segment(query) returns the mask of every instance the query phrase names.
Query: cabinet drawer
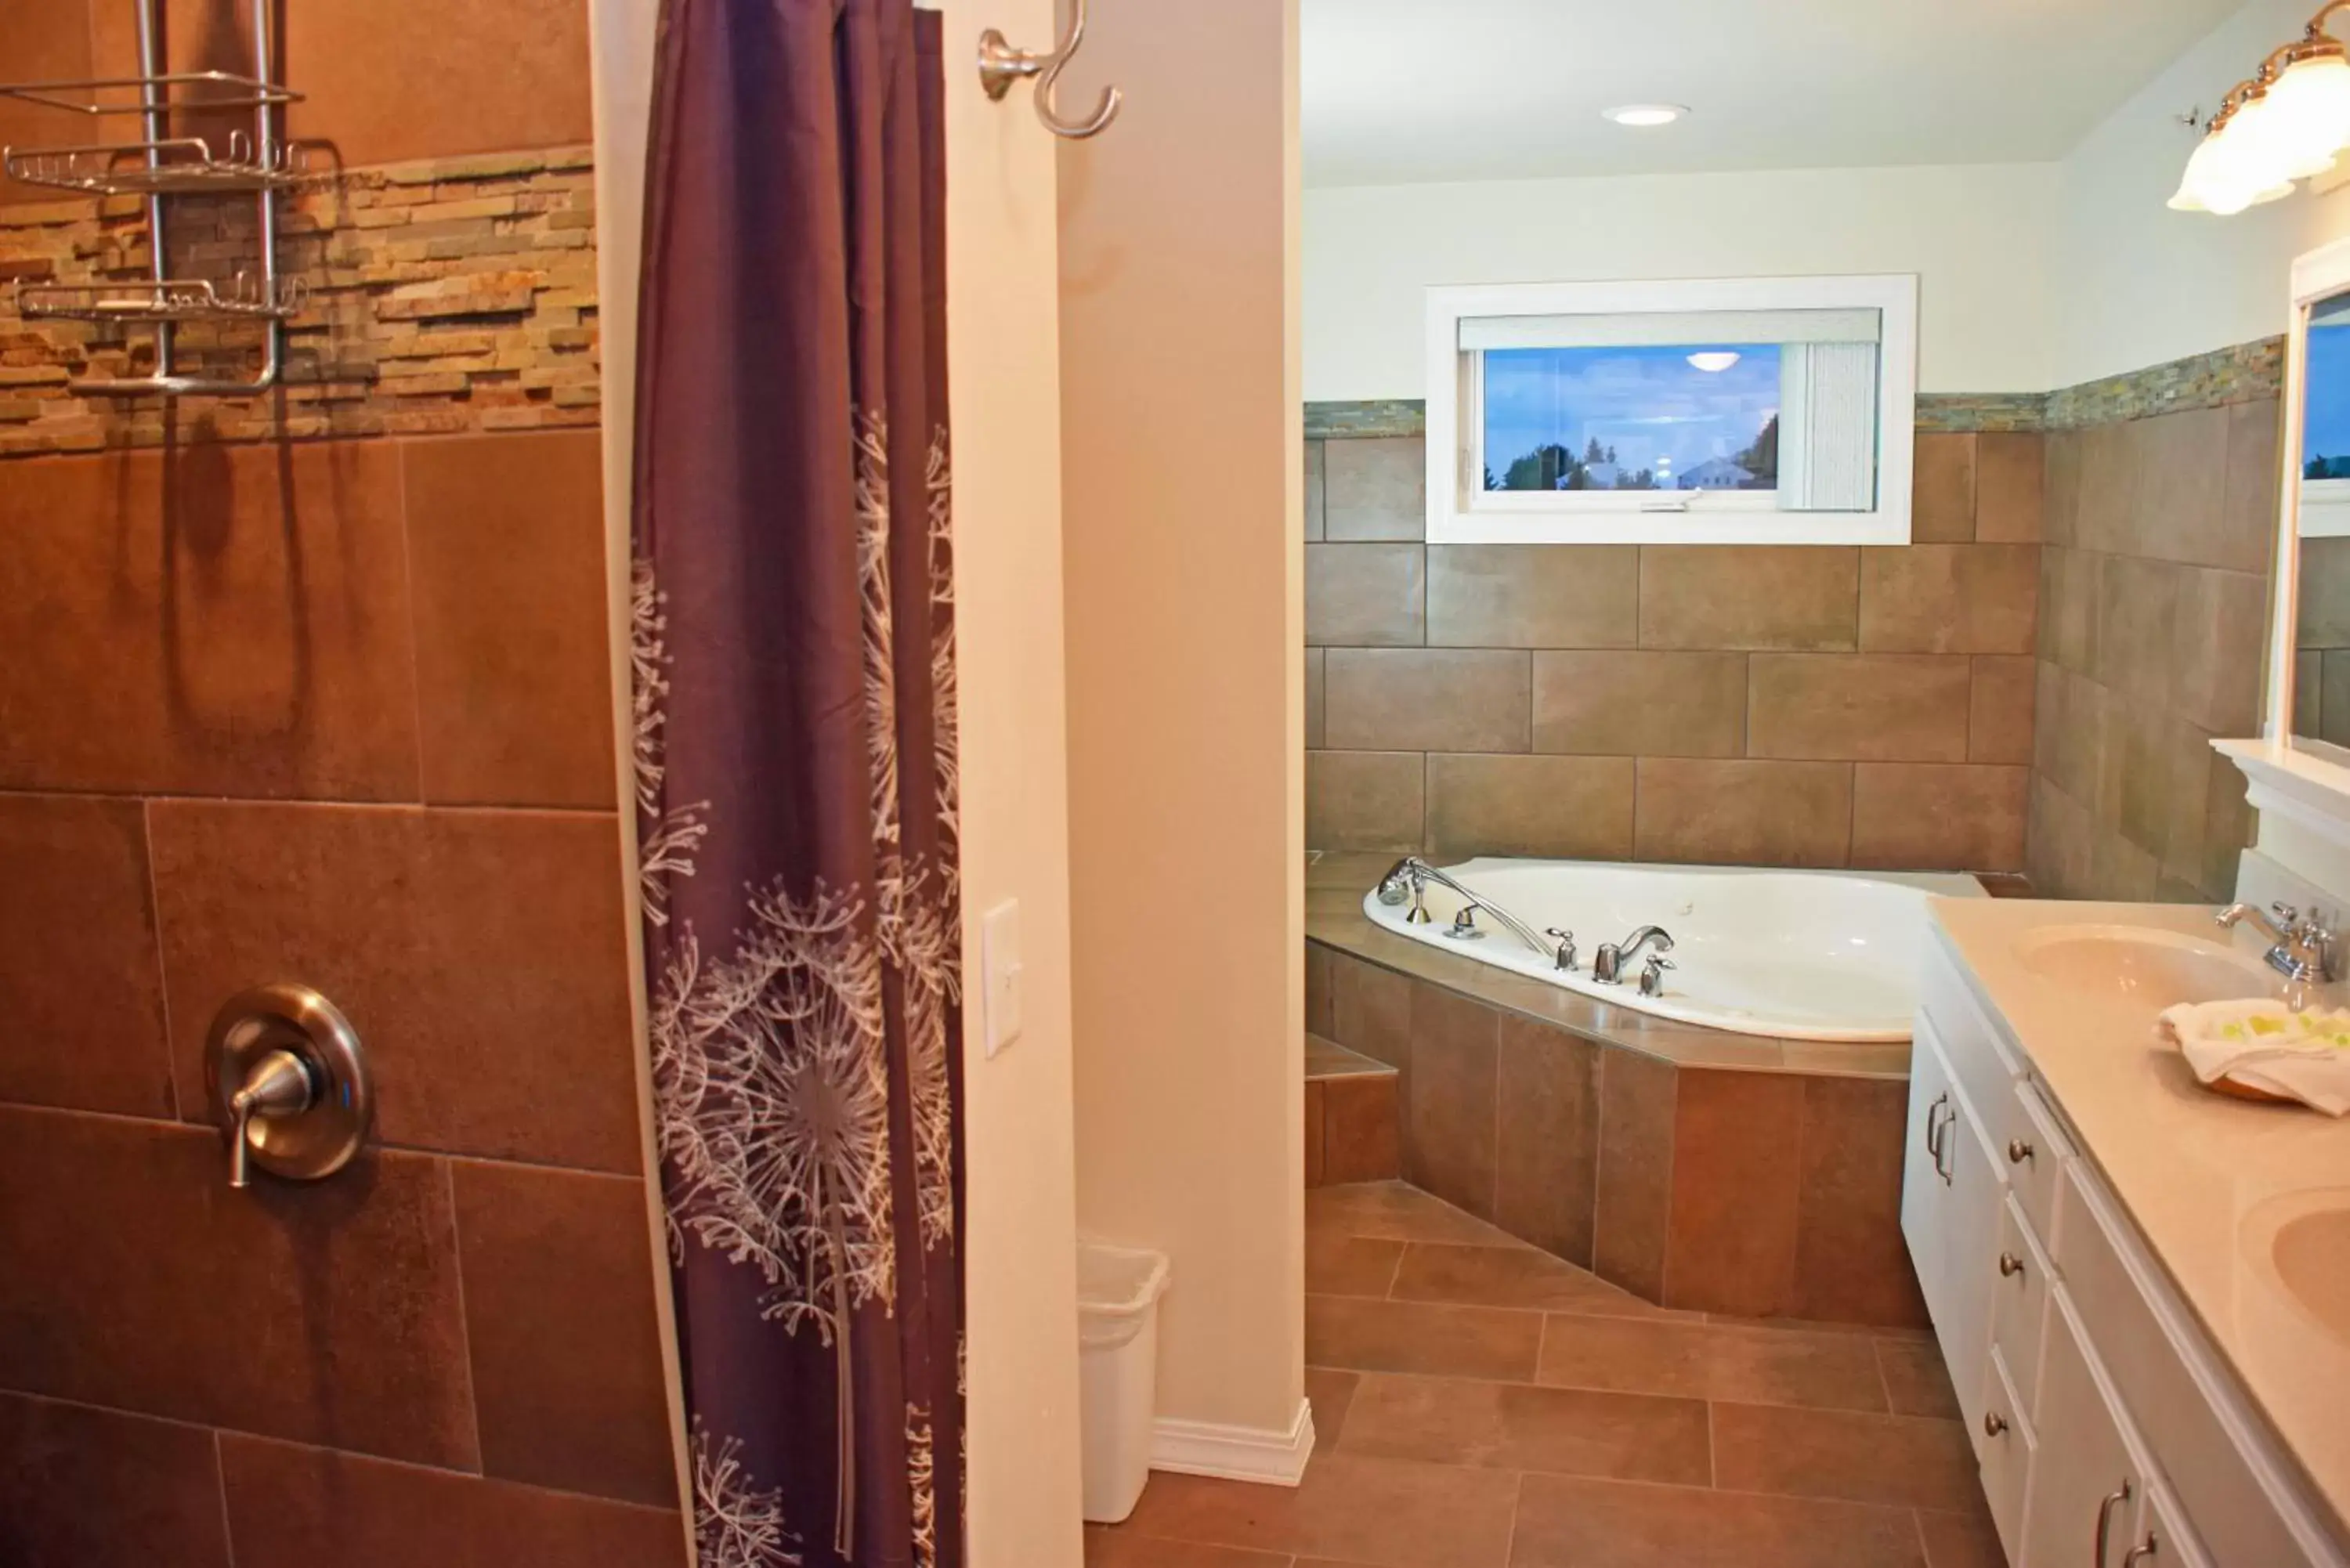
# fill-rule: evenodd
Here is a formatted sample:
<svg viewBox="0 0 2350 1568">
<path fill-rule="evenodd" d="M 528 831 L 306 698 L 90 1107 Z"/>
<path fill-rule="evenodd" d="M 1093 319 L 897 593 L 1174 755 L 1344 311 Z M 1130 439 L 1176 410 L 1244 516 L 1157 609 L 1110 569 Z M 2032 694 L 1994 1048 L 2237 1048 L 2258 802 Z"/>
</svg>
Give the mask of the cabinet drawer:
<svg viewBox="0 0 2350 1568">
<path fill-rule="evenodd" d="M 2064 1168 L 2074 1154 L 2034 1085 L 2025 1079 L 2017 1082 L 1995 1116 L 1991 1141 L 2000 1155 L 2008 1183 L 2029 1224 L 2044 1248 L 2054 1249 L 2056 1220 L 2056 1191 Z"/>
<path fill-rule="evenodd" d="M 2040 1352 L 2046 1316 L 2051 1265 L 2012 1195 L 2004 1206 L 1993 1298 L 1992 1343 L 2004 1359 L 2023 1412 L 2036 1417 Z"/>
<path fill-rule="evenodd" d="M 1970 1427 L 1985 1497 L 2004 1552 L 2010 1563 L 2022 1562 L 2020 1550 L 2028 1484 L 2039 1445 L 2000 1353 L 1995 1349 L 1987 1360 L 1981 1416 Z"/>
<path fill-rule="evenodd" d="M 1981 1112 L 1999 1116 L 2009 1101 L 2013 1083 L 2022 1075 L 2023 1065 L 2004 1044 L 1955 961 L 1934 939 L 1929 940 L 1920 980 L 1920 1005 L 1935 1024 L 1960 1093 Z"/>
<path fill-rule="evenodd" d="M 2218 1563 L 2282 1568 L 2341 1563 L 2305 1507 L 2280 1480 L 2286 1461 L 2256 1453 L 2260 1441 L 2250 1416 L 2235 1405 L 2220 1370 L 2186 1336 L 2189 1312 L 2158 1274 L 2117 1210 L 2077 1160 L 2065 1169 L 2060 1188 L 2055 1264 L 2084 1325 L 2154 1461 L 2184 1507 L 2187 1524 Z"/>
</svg>

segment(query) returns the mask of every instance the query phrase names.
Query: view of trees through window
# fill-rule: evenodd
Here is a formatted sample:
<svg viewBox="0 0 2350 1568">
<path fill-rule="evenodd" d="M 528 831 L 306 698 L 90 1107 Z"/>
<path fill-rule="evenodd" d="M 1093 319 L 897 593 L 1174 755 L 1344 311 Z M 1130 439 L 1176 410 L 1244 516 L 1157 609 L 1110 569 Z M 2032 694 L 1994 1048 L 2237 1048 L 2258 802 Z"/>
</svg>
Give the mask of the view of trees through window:
<svg viewBox="0 0 2350 1568">
<path fill-rule="evenodd" d="M 1482 486 L 1488 491 L 1773 491 L 1777 487 L 1781 352 L 1775 344 L 1650 346 L 1488 350 L 1482 356 L 1485 469 Z"/>
</svg>

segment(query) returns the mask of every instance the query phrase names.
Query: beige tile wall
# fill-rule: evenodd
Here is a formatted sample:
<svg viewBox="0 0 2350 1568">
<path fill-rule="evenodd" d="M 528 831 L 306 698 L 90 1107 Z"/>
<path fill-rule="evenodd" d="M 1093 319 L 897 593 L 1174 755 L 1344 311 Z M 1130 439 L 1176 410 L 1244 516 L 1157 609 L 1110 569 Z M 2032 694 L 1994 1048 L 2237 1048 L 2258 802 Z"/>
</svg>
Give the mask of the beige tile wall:
<svg viewBox="0 0 2350 1568">
<path fill-rule="evenodd" d="M 2231 894 L 2238 854 L 2254 827 L 2240 773 L 2209 748 L 2212 737 L 2257 732 L 2277 486 L 2277 400 L 2273 397 L 2054 432 L 2046 438 L 2046 538 L 2043 550 L 2036 712 L 2030 806 L 2030 877 L 2043 896 L 2198 901 Z"/>
<path fill-rule="evenodd" d="M 1306 444 L 1307 840 L 1315 848 L 1802 865 L 2004 870 L 2022 866 L 2041 584 L 2042 437 L 1961 433 L 1918 437 L 1916 544 L 1902 548 L 1425 545 L 1422 441 L 1419 437 L 1333 438 Z"/>
</svg>

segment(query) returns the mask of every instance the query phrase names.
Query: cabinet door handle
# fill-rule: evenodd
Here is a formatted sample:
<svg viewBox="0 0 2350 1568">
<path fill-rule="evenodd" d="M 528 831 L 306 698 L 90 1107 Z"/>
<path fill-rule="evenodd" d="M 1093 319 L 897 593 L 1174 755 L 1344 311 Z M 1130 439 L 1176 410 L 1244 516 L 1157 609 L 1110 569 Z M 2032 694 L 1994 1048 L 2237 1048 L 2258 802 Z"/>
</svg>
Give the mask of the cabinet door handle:
<svg viewBox="0 0 2350 1568">
<path fill-rule="evenodd" d="M 2158 1542 L 2150 1531 L 2144 1543 L 2132 1549 L 2123 1560 L 2123 1568 L 2136 1568 L 2142 1563 L 2152 1559 L 2158 1554 Z"/>
<path fill-rule="evenodd" d="M 2009 1423 L 2005 1417 L 1996 1412 L 1987 1411 L 1983 1418 L 1982 1426 L 1986 1436 L 1996 1438 L 2004 1435 L 2009 1429 Z"/>
<path fill-rule="evenodd" d="M 1954 1186 L 1955 1166 L 1955 1149 L 1950 1139 L 1960 1116 L 1958 1106 L 1954 1104 L 1946 1107 L 1942 1126 L 1943 1135 L 1937 1158 L 1937 1168 L 1946 1186 Z"/>
<path fill-rule="evenodd" d="M 2031 1143 L 2022 1138 L 2012 1138 L 2007 1147 L 2007 1155 L 2012 1164 L 2022 1164 L 2034 1158 L 2035 1150 Z"/>
<path fill-rule="evenodd" d="M 2000 1273 L 2003 1277 L 2012 1277 L 2022 1274 L 2025 1271 L 2025 1264 L 2023 1261 L 2012 1252 L 2003 1252 L 2000 1255 L 1999 1263 Z"/>
<path fill-rule="evenodd" d="M 1940 1168 L 1939 1122 L 1940 1110 L 1950 1096 L 1947 1091 L 1938 1095 L 1929 1106 L 1928 1117 L 1923 1130 L 1925 1146 L 1939 1174 Z"/>
<path fill-rule="evenodd" d="M 2116 1490 L 2106 1496 L 2098 1506 L 2095 1536 L 2095 1568 L 2106 1568 L 2108 1559 L 2111 1517 L 2115 1508 L 2128 1501 L 2134 1494 L 2133 1481 L 2126 1476 Z"/>
</svg>

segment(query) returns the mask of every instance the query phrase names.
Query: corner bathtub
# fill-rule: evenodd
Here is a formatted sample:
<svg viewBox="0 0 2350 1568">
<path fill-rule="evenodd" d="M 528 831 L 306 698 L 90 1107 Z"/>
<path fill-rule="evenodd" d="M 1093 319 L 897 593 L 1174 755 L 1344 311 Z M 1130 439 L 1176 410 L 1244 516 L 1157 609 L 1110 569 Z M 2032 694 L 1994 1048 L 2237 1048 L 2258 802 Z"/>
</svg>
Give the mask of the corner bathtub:
<svg viewBox="0 0 2350 1568">
<path fill-rule="evenodd" d="M 1381 904 L 1375 888 L 1364 897 L 1365 915 L 1382 929 L 1624 1008 L 1734 1033 L 1825 1042 L 1899 1042 L 1910 1038 L 1929 897 L 1984 897 L 1976 879 L 1960 875 L 1850 873 L 1481 858 L 1440 868 L 1479 897 L 1539 931 L 1554 927 L 1574 933 L 1578 968 L 1563 972 L 1490 918 L 1481 923 L 1483 938 L 1466 941 L 1446 934 L 1464 899 L 1436 881 L 1425 885 L 1429 924 L 1408 923 L 1409 905 Z M 1619 942 L 1644 923 L 1664 927 L 1675 943 L 1662 996 L 1640 995 L 1636 963 L 1618 985 L 1592 979 L 1591 958 L 1602 943 Z"/>
</svg>

